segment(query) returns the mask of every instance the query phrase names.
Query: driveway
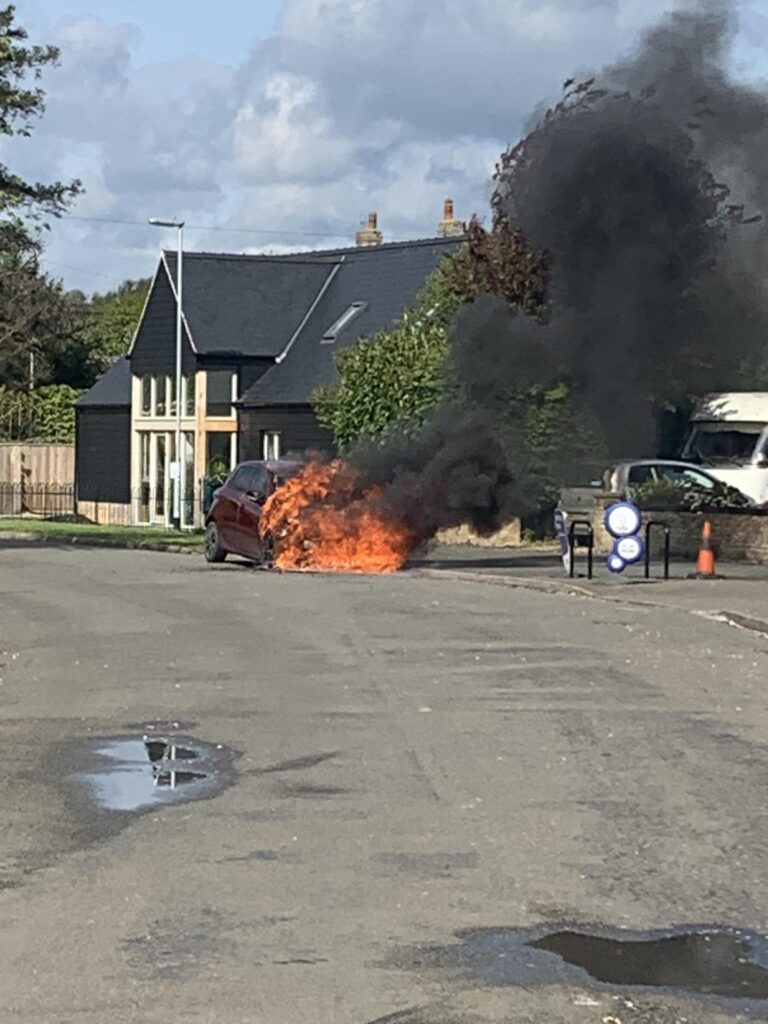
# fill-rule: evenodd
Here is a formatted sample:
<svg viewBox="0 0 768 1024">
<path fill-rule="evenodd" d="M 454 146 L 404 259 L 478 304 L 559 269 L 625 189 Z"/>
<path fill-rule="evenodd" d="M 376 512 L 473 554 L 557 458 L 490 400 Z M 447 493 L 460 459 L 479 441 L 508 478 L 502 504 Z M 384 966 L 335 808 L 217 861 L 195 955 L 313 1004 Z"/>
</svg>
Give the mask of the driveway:
<svg viewBox="0 0 768 1024">
<path fill-rule="evenodd" d="M 311 1024 L 541 1022 L 721 1021 L 741 1009 L 768 1018 L 768 1000 L 716 1000 L 591 981 L 586 971 L 524 944 L 568 927 L 616 937 L 677 926 L 721 924 L 763 933 L 768 927 L 766 792 L 768 788 L 768 640 L 679 610 L 515 589 L 421 570 L 380 578 L 273 574 L 228 564 L 214 569 L 187 555 L 16 547 L 0 551 L 0 745 L 4 783 L 0 790 L 0 1019 L 5 1024 L 169 1024 Z M 140 739 L 146 733 L 209 743 L 220 758 L 220 788 L 195 801 L 159 804 L 141 813 L 101 809 L 80 776 L 93 749 L 109 737 Z"/>
</svg>

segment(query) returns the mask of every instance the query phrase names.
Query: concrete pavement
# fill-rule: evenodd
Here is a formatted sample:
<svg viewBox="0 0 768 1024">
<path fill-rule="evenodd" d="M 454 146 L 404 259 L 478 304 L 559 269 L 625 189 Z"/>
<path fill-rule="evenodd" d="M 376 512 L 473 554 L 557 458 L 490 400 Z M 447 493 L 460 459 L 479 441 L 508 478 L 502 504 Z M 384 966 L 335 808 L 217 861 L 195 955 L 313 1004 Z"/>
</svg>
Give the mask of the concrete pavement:
<svg viewBox="0 0 768 1024">
<path fill-rule="evenodd" d="M 384 1019 L 412 1024 L 477 1024 L 484 1021 L 599 1022 L 608 1014 L 623 1022 L 724 1021 L 746 1006 L 661 994 L 606 989 L 569 970 L 532 984 L 496 985 L 419 951 L 456 945 L 455 932 L 470 928 L 554 929 L 566 923 L 640 929 L 710 922 L 768 931 L 766 784 L 768 780 L 768 644 L 758 632 L 732 629 L 678 607 L 590 600 L 502 585 L 456 565 L 379 578 L 278 575 L 227 564 L 215 570 L 186 555 L 18 547 L 0 551 L 0 745 L 5 784 L 0 790 L 0 1018 L 3 1024 L 157 1024 L 172 1021 L 224 1024 L 359 1024 Z M 235 753 L 236 782 L 213 799 L 125 817 L 95 808 L 71 782 L 82 744 L 96 736 L 138 735 L 153 727 L 225 745 Z M 747 1008 L 767 1020 L 763 1003 Z"/>
<path fill-rule="evenodd" d="M 768 633 L 768 566 L 740 563 L 718 562 L 716 579 L 691 579 L 695 568 L 689 561 L 673 560 L 670 567 L 670 578 L 664 581 L 661 563 L 653 561 L 650 580 L 645 580 L 643 565 L 630 566 L 623 574 L 612 574 L 607 569 L 602 558 L 595 556 L 593 580 L 588 580 L 585 554 L 579 552 L 574 580 L 569 579 L 558 554 L 543 548 L 518 549 L 444 548 L 435 549 L 420 560 L 420 566 L 443 577 L 447 572 L 464 579 L 487 578 L 508 586 L 520 586 L 547 592 L 569 593 L 628 604 L 674 608 L 707 617 L 714 617 L 741 627 Z"/>
</svg>

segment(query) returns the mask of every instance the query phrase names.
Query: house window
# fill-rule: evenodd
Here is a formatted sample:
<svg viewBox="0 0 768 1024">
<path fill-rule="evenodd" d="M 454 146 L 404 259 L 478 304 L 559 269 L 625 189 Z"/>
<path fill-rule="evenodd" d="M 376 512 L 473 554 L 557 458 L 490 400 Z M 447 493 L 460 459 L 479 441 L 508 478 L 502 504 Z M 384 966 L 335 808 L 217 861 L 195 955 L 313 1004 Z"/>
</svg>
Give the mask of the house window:
<svg viewBox="0 0 768 1024">
<path fill-rule="evenodd" d="M 234 465 L 234 435 L 229 432 L 207 432 L 206 437 L 206 476 L 213 479 L 224 481 L 229 475 Z"/>
<path fill-rule="evenodd" d="M 235 375 L 233 370 L 208 370 L 207 375 L 206 414 L 209 417 L 230 417 L 232 413 L 232 406 L 234 398 Z"/>
<path fill-rule="evenodd" d="M 167 378 L 163 376 L 155 378 L 155 392 L 154 415 L 158 417 L 162 417 L 166 415 L 166 404 Z"/>
<path fill-rule="evenodd" d="M 194 432 L 185 432 L 182 439 L 183 449 L 182 465 L 183 481 L 182 493 L 183 497 L 182 514 L 182 526 L 193 526 L 195 513 L 195 485 L 194 462 Z"/>
<path fill-rule="evenodd" d="M 156 434 L 156 449 L 155 496 L 155 518 L 164 522 L 166 518 L 166 434 Z"/>
<path fill-rule="evenodd" d="M 265 460 L 279 460 L 281 449 L 281 436 L 280 432 L 274 431 L 261 431 L 262 449 L 262 458 Z"/>
<path fill-rule="evenodd" d="M 335 342 L 339 334 L 365 309 L 367 304 L 364 302 L 354 302 L 328 329 L 322 336 L 321 343 L 326 344 L 331 344 Z"/>
<path fill-rule="evenodd" d="M 140 473 L 138 503 L 138 523 L 148 523 L 150 519 L 151 464 L 150 448 L 151 436 L 148 432 L 139 433 L 140 444 Z M 150 382 L 150 377 L 144 379 Z"/>
<path fill-rule="evenodd" d="M 193 417 L 195 414 L 195 379 L 194 375 L 184 377 L 183 382 L 184 414 L 187 417 Z"/>
<path fill-rule="evenodd" d="M 150 416 L 152 412 L 152 378 L 148 376 L 141 377 L 141 416 Z"/>
</svg>

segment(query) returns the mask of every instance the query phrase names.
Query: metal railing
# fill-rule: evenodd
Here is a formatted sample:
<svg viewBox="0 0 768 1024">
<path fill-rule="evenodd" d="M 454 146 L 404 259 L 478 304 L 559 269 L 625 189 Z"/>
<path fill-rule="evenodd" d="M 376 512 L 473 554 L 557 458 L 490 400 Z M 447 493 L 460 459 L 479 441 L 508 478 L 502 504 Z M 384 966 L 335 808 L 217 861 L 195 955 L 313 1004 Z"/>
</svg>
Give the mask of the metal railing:
<svg viewBox="0 0 768 1024">
<path fill-rule="evenodd" d="M 75 515 L 75 488 L 73 483 L 64 484 L 52 483 L 12 483 L 0 481 L 0 516 L 19 516 L 30 515 L 45 518 L 61 518 Z"/>
<path fill-rule="evenodd" d="M 77 517 L 105 524 L 126 525 L 168 526 L 173 520 L 172 491 L 158 492 L 145 487 L 133 492 L 120 502 L 108 492 L 90 491 L 86 497 L 78 493 L 74 483 L 31 483 L 23 480 L 14 482 L 0 480 L 0 517 L 32 517 L 52 519 Z M 183 495 L 181 502 L 182 524 L 188 528 L 201 526 L 213 499 L 213 493 L 221 484 L 217 481 L 205 481 L 203 486 Z"/>
<path fill-rule="evenodd" d="M 644 571 L 645 579 L 650 579 L 651 555 L 651 541 L 654 527 L 663 530 L 664 535 L 663 552 L 663 579 L 668 580 L 670 576 L 670 563 L 671 531 L 669 526 L 663 523 L 654 521 L 650 521 L 646 524 L 645 531 L 645 542 Z"/>
<path fill-rule="evenodd" d="M 586 538 L 587 556 L 587 577 L 590 581 L 593 577 L 593 565 L 594 531 L 592 524 L 587 520 L 575 520 L 570 523 L 569 530 L 569 578 L 573 579 L 575 575 L 575 543 L 577 536 L 582 539 Z"/>
</svg>

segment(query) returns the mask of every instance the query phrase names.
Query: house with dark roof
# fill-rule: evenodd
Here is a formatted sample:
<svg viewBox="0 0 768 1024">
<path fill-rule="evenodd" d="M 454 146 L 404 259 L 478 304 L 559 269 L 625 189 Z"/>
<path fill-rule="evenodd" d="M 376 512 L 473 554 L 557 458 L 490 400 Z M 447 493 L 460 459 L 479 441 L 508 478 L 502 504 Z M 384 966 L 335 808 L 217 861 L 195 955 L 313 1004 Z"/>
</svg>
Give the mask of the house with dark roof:
<svg viewBox="0 0 768 1024">
<path fill-rule="evenodd" d="M 183 253 L 182 395 L 176 396 L 176 253 L 163 252 L 128 356 L 114 364 L 77 405 L 76 478 L 79 512 L 98 521 L 167 525 L 171 516 L 171 476 L 180 462 L 182 526 L 199 524 L 202 480 L 226 473 L 243 459 L 276 458 L 311 449 L 333 451 L 333 439 L 318 423 L 310 403 L 314 388 L 335 378 L 334 352 L 390 325 L 414 300 L 434 268 L 460 244 L 463 228 L 448 202 L 436 238 L 383 244 L 374 213 L 358 234 L 356 247 L 279 256 Z M 181 453 L 176 455 L 177 400 L 181 406 Z"/>
<path fill-rule="evenodd" d="M 98 522 L 131 523 L 131 371 L 128 359 L 124 357 L 117 360 L 77 403 L 75 426 L 75 470 L 76 490 L 79 514 Z"/>
</svg>

